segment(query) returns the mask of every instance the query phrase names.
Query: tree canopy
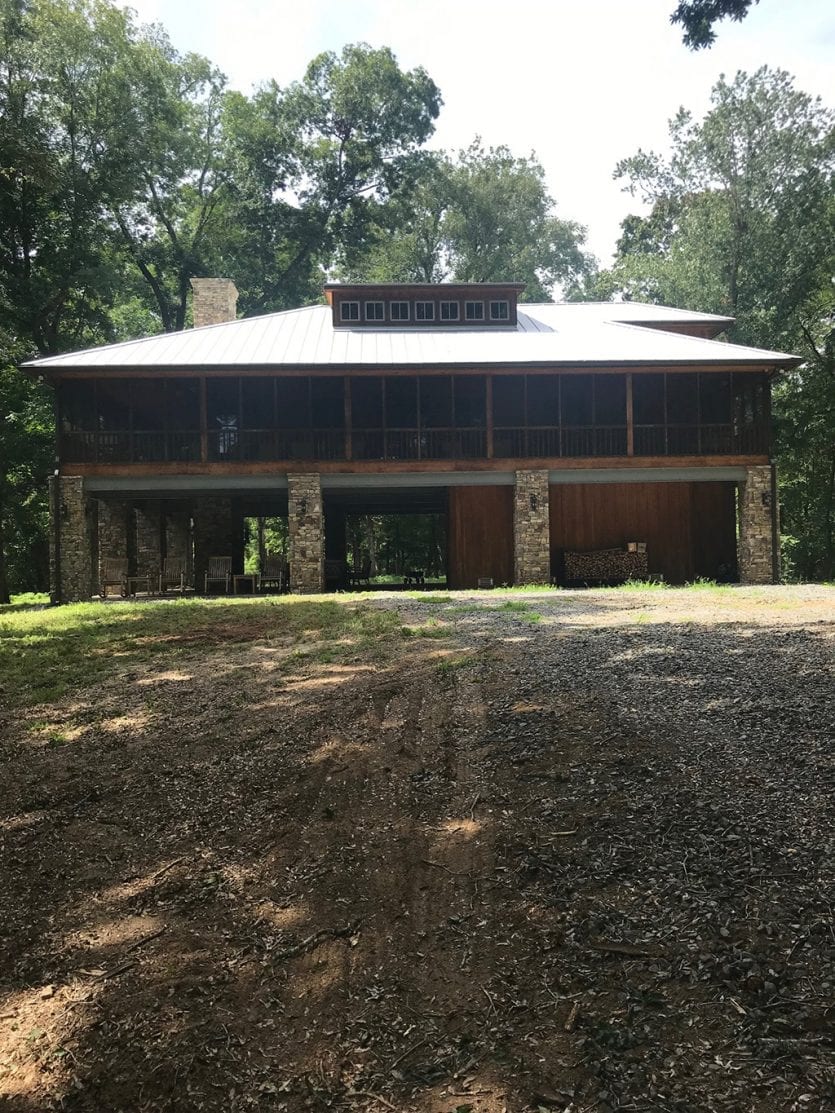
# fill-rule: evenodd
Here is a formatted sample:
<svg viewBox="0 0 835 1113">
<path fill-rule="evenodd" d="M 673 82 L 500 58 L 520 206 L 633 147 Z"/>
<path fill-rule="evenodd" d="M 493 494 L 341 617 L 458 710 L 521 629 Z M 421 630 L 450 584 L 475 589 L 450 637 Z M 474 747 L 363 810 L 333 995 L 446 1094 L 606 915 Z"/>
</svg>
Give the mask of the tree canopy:
<svg viewBox="0 0 835 1113">
<path fill-rule="evenodd" d="M 743 20 L 752 6 L 760 0 L 681 0 L 671 17 L 671 22 L 680 25 L 684 30 L 683 38 L 684 44 L 694 50 L 702 49 L 712 45 L 716 38 L 714 24 L 726 18 L 736 21 Z"/>
<path fill-rule="evenodd" d="M 797 89 L 788 73 L 763 68 L 753 74 L 740 73 L 731 81 L 721 78 L 714 87 L 709 111 L 701 121 L 682 109 L 670 122 L 670 153 L 666 158 L 643 150 L 620 162 L 614 172 L 630 193 L 650 206 L 648 215 L 632 215 L 624 223 L 614 266 L 595 279 L 594 296 L 635 298 L 736 317 L 733 340 L 804 355 L 804 368 L 782 377 L 774 389 L 778 451 L 784 467 L 783 486 L 787 550 L 796 573 L 809 577 L 835 573 L 835 363 L 833 357 L 835 242 L 835 116 L 817 100 Z"/>
</svg>

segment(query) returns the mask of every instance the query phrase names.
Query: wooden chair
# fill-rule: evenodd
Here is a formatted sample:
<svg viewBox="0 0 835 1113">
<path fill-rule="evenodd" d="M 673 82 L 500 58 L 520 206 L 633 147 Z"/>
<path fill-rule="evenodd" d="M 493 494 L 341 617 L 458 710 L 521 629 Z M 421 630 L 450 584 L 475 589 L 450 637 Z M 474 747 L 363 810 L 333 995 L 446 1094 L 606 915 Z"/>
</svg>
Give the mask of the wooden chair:
<svg viewBox="0 0 835 1113">
<path fill-rule="evenodd" d="M 357 584 L 364 582 L 368 585 L 370 582 L 372 566 L 370 558 L 365 558 L 359 566 L 348 572 L 348 577 L 349 583 Z"/>
<path fill-rule="evenodd" d="M 286 560 L 280 556 L 268 554 L 265 559 L 264 565 L 259 576 L 259 592 L 270 588 L 282 592 L 286 591 L 288 586 L 288 568 Z"/>
<path fill-rule="evenodd" d="M 121 596 L 126 596 L 127 590 L 128 560 L 119 558 L 104 558 L 102 562 L 100 582 L 100 595 L 103 600 L 107 597 L 109 587 L 118 587 Z"/>
<path fill-rule="evenodd" d="M 186 559 L 179 557 L 166 557 L 163 563 L 159 579 L 159 592 L 164 593 L 170 589 L 179 591 L 181 595 L 185 593 L 186 581 Z"/>
<path fill-rule="evenodd" d="M 232 558 L 223 556 L 209 557 L 207 571 L 205 575 L 204 591 L 208 595 L 210 583 L 222 584 L 224 593 L 230 593 L 232 578 Z"/>
</svg>

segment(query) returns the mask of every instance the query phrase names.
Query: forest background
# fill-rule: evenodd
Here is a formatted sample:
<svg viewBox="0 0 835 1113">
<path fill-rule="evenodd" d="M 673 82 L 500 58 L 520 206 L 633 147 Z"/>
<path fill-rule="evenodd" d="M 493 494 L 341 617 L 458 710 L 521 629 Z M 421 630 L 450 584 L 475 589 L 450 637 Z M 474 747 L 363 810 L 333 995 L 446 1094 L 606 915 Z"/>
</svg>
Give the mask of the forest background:
<svg viewBox="0 0 835 1113">
<path fill-rule="evenodd" d="M 358 44 L 314 57 L 302 79 L 282 87 L 272 80 L 249 95 L 233 90 L 208 58 L 176 52 L 161 26 L 144 27 L 107 0 L 0 0 L 0 603 L 13 593 L 46 588 L 48 577 L 46 479 L 55 467 L 52 392 L 17 369 L 23 359 L 189 326 L 189 279 L 200 274 L 233 279 L 244 316 L 318 302 L 324 278 L 367 281 L 522 280 L 527 300 L 636 299 L 736 317 L 731 340 L 801 354 L 804 364 L 775 383 L 774 412 L 786 575 L 798 579 L 835 578 L 835 116 L 820 100 L 804 93 L 787 72 L 765 68 L 715 82 L 708 111 L 699 118 L 671 104 L 669 153 L 638 151 L 612 169 L 643 210 L 624 219 L 613 265 L 602 269 L 586 248 L 584 227 L 558 214 L 537 157 L 474 141 L 455 154 L 427 149 L 443 102 L 441 92 L 423 68 L 403 70 L 390 50 Z M 744 15 L 748 2 L 694 3 L 677 9 L 690 47 L 708 46 L 712 32 L 704 8 Z"/>
</svg>

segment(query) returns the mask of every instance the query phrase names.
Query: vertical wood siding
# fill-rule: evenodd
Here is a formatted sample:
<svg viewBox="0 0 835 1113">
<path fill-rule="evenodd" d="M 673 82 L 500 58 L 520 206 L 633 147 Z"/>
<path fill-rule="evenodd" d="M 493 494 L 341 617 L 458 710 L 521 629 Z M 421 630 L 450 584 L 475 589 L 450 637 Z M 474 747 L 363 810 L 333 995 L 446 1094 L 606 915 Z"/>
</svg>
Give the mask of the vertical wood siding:
<svg viewBox="0 0 835 1113">
<path fill-rule="evenodd" d="M 735 487 L 733 483 L 690 483 L 578 484 L 552 485 L 550 489 L 550 531 L 553 575 L 562 576 L 562 555 L 567 550 L 592 550 L 618 547 L 629 541 L 647 542 L 650 572 L 660 572 L 669 583 L 682 583 L 698 577 L 717 578 L 734 565 L 736 552 Z"/>
<path fill-rule="evenodd" d="M 491 577 L 495 584 L 511 583 L 513 579 L 513 488 L 509 486 L 449 487 L 448 536 L 448 583 L 451 588 L 475 588 L 480 577 Z"/>
</svg>

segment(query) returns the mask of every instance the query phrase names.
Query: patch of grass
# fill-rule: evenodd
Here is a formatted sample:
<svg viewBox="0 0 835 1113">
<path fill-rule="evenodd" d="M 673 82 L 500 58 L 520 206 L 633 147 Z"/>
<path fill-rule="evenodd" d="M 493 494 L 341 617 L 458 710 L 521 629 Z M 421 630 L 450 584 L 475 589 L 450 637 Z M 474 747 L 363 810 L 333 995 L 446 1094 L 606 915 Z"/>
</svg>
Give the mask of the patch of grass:
<svg viewBox="0 0 835 1113">
<path fill-rule="evenodd" d="M 449 626 L 443 625 L 436 620 L 432 620 L 425 624 L 420 626 L 401 626 L 401 633 L 404 638 L 443 639 L 450 637 L 452 632 Z"/>
<path fill-rule="evenodd" d="M 27 592 L 11 596 L 11 606 L 44 606 L 50 604 L 50 598 L 48 593 L 38 592 Z"/>
<path fill-rule="evenodd" d="M 418 591 L 410 591 L 404 593 L 406 598 L 417 600 L 424 603 L 433 604 L 448 604 L 451 600 L 450 596 L 446 595 L 428 595 Z"/>
<path fill-rule="evenodd" d="M 727 594 L 733 591 L 733 586 L 725 583 L 720 583 L 714 579 L 703 577 L 698 577 L 692 581 L 685 584 L 686 589 L 694 591 L 708 591 L 715 594 Z"/>
<path fill-rule="evenodd" d="M 0 615 L 0 704 L 20 706 L 53 701 L 67 692 L 95 684 L 111 673 L 163 658 L 165 662 L 229 645 L 276 639 L 314 648 L 323 663 L 357 650 L 376 647 L 396 634 L 400 626 L 395 613 L 350 600 L 283 597 L 270 599 L 186 599 L 136 603 L 85 603 L 41 610 L 21 610 Z"/>
<path fill-rule="evenodd" d="M 435 667 L 442 675 L 449 676 L 460 670 L 473 666 L 477 659 L 474 653 L 467 653 L 456 657 L 451 656 L 445 657 L 438 661 Z"/>
<path fill-rule="evenodd" d="M 556 586 L 546 583 L 540 584 L 508 585 L 501 586 L 498 590 L 502 594 L 549 593 L 550 594 L 563 590 Z"/>
<path fill-rule="evenodd" d="M 666 590 L 669 586 L 664 580 L 648 580 L 634 579 L 630 578 L 623 583 L 611 589 L 618 592 L 639 591 L 651 591 Z"/>
</svg>

